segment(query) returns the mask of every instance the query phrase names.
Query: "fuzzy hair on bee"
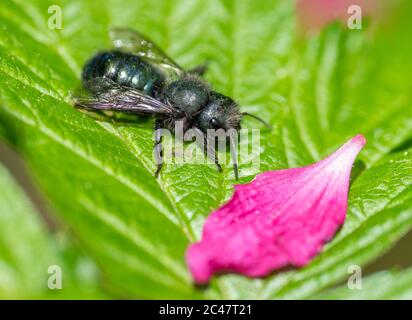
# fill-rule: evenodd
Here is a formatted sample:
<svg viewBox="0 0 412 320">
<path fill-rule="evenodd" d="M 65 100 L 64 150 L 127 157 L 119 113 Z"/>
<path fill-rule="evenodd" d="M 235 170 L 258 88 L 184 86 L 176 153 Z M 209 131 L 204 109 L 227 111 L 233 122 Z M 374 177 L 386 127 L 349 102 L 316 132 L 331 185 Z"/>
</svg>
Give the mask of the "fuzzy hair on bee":
<svg viewBox="0 0 412 320">
<path fill-rule="evenodd" d="M 75 98 L 76 106 L 90 110 L 103 110 L 118 111 L 146 116 L 152 115 L 156 117 L 155 126 L 154 152 L 157 164 L 156 178 L 162 167 L 162 138 L 159 133 L 163 127 L 173 131 L 175 121 L 182 121 L 185 130 L 193 129 L 202 137 L 204 150 L 217 166 L 218 170 L 223 171 L 218 161 L 216 150 L 208 142 L 206 137 L 208 130 L 239 130 L 242 116 L 248 115 L 260 121 L 270 128 L 270 126 L 258 117 L 240 111 L 238 105 L 233 99 L 213 90 L 209 84 L 199 77 L 206 71 L 206 66 L 201 66 L 187 71 L 182 68 L 147 37 L 135 31 L 127 29 L 113 29 L 109 35 L 114 46 L 110 50 L 98 52 L 85 64 L 82 74 L 82 82 L 89 95 Z M 238 179 L 237 163 L 233 162 L 235 178 Z"/>
</svg>

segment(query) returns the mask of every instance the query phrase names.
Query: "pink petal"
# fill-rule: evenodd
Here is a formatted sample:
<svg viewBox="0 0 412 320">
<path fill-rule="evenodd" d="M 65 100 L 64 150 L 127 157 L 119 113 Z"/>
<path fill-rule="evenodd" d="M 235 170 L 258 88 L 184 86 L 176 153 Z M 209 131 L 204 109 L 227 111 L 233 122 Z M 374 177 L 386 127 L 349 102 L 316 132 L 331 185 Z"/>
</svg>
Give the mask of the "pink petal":
<svg viewBox="0 0 412 320">
<path fill-rule="evenodd" d="M 231 200 L 209 216 L 205 224 L 201 241 L 190 246 L 186 255 L 187 264 L 197 284 L 206 283 L 215 272 L 235 272 L 254 277 L 267 275 L 274 270 L 290 265 L 299 267 L 308 263 L 313 256 L 320 252 L 324 243 L 331 239 L 337 230 L 344 223 L 347 207 L 347 198 L 351 168 L 356 157 L 366 142 L 362 135 L 357 135 L 328 157 L 307 167 L 265 172 L 256 176 L 252 182 L 242 185 L 235 185 L 235 191 Z"/>
</svg>

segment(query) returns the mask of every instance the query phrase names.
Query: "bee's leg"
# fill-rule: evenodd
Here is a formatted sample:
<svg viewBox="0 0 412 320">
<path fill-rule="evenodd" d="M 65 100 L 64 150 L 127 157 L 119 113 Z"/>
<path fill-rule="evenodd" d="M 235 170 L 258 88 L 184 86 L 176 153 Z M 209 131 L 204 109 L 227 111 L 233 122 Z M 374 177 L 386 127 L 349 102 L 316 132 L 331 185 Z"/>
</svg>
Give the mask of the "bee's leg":
<svg viewBox="0 0 412 320">
<path fill-rule="evenodd" d="M 223 172 L 221 165 L 219 163 L 217 153 L 216 151 L 212 146 L 209 151 L 208 149 L 208 156 L 209 156 L 211 160 L 213 160 L 219 172 Z"/>
<path fill-rule="evenodd" d="M 221 172 L 223 171 L 221 166 L 219 163 L 217 153 L 214 147 L 210 144 L 210 147 L 207 143 L 207 141 L 204 142 L 207 144 L 207 154 L 210 159 L 214 162 L 216 166 L 218 171 Z M 207 140 L 206 138 L 205 140 Z"/>
<path fill-rule="evenodd" d="M 206 145 L 206 148 L 203 150 L 206 152 L 208 157 L 214 162 L 216 166 L 218 171 L 221 172 L 223 171 L 221 166 L 219 163 L 217 154 L 216 150 L 212 144 L 213 143 L 208 143 L 206 136 L 205 135 L 204 141 L 204 145 Z"/>
<path fill-rule="evenodd" d="M 209 143 L 206 133 L 205 135 L 201 130 L 194 128 L 196 134 L 199 138 L 196 139 L 196 140 L 202 149 L 205 154 L 214 162 L 216 166 L 218 171 L 221 172 L 223 171 L 221 166 L 219 163 L 217 153 L 211 140 Z"/>
<path fill-rule="evenodd" d="M 155 140 L 154 147 L 153 152 L 154 150 L 154 155 L 157 166 L 157 168 L 154 175 L 157 178 L 162 168 L 163 164 L 163 154 L 162 139 L 162 135 L 161 122 L 158 120 L 156 120 L 155 125 L 155 134 L 154 132 Z"/>
<path fill-rule="evenodd" d="M 230 145 L 230 151 L 232 159 L 234 175 L 236 180 L 240 179 L 239 178 L 238 174 L 237 151 L 237 143 L 236 138 L 237 140 L 237 135 L 232 135 L 232 133 L 229 137 Z"/>
<path fill-rule="evenodd" d="M 207 61 L 202 64 L 188 71 L 189 73 L 194 74 L 199 76 L 203 76 L 207 71 L 208 67 L 208 63 Z"/>
</svg>

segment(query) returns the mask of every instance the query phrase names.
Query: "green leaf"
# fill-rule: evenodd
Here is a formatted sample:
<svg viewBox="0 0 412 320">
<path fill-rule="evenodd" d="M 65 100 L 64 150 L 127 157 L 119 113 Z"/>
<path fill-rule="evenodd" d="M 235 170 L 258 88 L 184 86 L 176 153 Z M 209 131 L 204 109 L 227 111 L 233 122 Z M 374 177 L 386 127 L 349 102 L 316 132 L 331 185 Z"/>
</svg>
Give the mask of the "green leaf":
<svg viewBox="0 0 412 320">
<path fill-rule="evenodd" d="M 104 272 L 105 280 L 125 295 L 149 298 L 249 298 L 308 297 L 345 277 L 348 263 L 365 264 L 387 250 L 410 228 L 411 160 L 409 151 L 405 151 L 412 136 L 412 120 L 410 77 L 412 66 L 409 55 L 411 45 L 400 37 L 412 27 L 403 16 L 396 16 L 397 23 L 386 27 L 390 34 L 371 26 L 361 31 L 347 30 L 336 24 L 313 36 L 302 37 L 296 27 L 292 1 L 286 1 L 174 1 L 55 1 L 51 3 L 61 6 L 63 14 L 63 30 L 54 30 L 47 28 L 49 1 L 7 0 L 0 10 L 0 114 L 7 138 L 21 150 L 45 192 L 63 220 L 73 231 Z M 198 240 L 205 217 L 230 196 L 234 180 L 230 165 L 220 175 L 212 165 L 167 165 L 157 181 L 153 176 L 155 166 L 152 157 L 152 121 L 140 121 L 133 125 L 97 121 L 73 108 L 70 96 L 80 85 L 79 78 L 83 64 L 94 52 L 108 47 L 107 31 L 114 26 L 128 26 L 147 34 L 184 67 L 190 68 L 207 60 L 211 62 L 207 78 L 215 89 L 238 100 L 242 110 L 259 114 L 274 126 L 272 132 L 261 130 L 259 170 L 249 163 L 240 165 L 243 183 L 261 171 L 303 165 L 319 160 L 355 134 L 362 133 L 369 139 L 361 158 L 366 168 L 355 180 L 350 192 L 348 218 L 343 230 L 311 264 L 303 269 L 274 275 L 266 279 L 251 280 L 240 276 L 228 275 L 218 277 L 205 290 L 194 287 L 184 261 L 184 254 L 189 242 Z M 245 118 L 244 127 L 255 128 L 258 124 Z M 402 12 L 407 17 L 409 5 Z"/>
<path fill-rule="evenodd" d="M 347 285 L 326 291 L 313 297 L 317 299 L 340 299 L 363 300 L 408 300 L 412 299 L 412 270 L 411 268 L 402 270 L 385 271 L 376 273 L 363 279 L 361 283 L 362 287 L 358 289 L 349 289 Z"/>
<path fill-rule="evenodd" d="M 47 271 L 49 265 L 57 263 L 56 254 L 50 245 L 46 236 L 44 228 L 37 218 L 33 208 L 6 170 L 3 166 L 0 166 L 0 189 L 2 190 L 0 194 L 0 224 L 1 228 L 0 245 L 0 296 L 3 298 L 13 298 L 21 296 L 36 295 L 40 292 L 46 291 L 48 274 Z"/>
<path fill-rule="evenodd" d="M 62 241 L 57 242 L 49 235 L 38 214 L 23 192 L 4 167 L 0 164 L 0 204 L 0 298 L 4 299 L 39 298 L 69 298 L 73 297 L 100 298 L 107 296 L 97 292 L 97 279 L 95 275 L 95 268 L 91 262 L 77 253 L 71 255 L 71 262 L 69 263 L 69 250 L 71 245 L 66 241 L 64 247 Z M 55 266 L 60 268 L 61 289 L 49 289 L 48 282 L 55 283 L 53 277 L 56 273 L 55 269 L 48 269 Z"/>
</svg>

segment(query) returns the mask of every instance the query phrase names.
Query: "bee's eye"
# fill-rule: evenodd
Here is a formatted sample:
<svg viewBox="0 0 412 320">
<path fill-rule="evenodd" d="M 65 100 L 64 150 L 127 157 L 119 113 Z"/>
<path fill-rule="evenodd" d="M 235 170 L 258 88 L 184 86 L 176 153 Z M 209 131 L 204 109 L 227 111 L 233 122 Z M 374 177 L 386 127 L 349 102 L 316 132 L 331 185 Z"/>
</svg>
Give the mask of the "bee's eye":
<svg viewBox="0 0 412 320">
<path fill-rule="evenodd" d="M 204 132 L 207 132 L 208 129 L 214 129 L 216 130 L 223 127 L 224 122 L 224 118 L 222 113 L 220 110 L 219 105 L 218 105 L 214 103 L 209 103 L 207 106 L 202 109 L 198 116 L 198 125 L 200 129 Z"/>
</svg>

